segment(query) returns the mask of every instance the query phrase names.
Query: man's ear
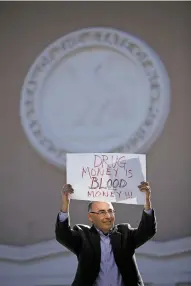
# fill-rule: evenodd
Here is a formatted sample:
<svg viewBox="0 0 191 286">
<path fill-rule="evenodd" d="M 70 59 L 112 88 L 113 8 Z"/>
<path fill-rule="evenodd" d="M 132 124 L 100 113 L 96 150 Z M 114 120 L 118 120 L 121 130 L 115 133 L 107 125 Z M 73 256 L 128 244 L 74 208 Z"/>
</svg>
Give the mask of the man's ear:
<svg viewBox="0 0 191 286">
<path fill-rule="evenodd" d="M 93 222 L 91 216 L 90 212 L 89 214 L 88 212 L 88 220 L 92 223 Z"/>
</svg>

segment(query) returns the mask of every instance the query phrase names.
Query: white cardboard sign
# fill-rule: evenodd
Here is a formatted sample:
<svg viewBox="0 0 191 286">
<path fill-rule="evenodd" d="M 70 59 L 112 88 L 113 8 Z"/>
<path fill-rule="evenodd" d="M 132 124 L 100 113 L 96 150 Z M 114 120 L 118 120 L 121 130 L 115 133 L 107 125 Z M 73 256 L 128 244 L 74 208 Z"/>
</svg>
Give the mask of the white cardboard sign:
<svg viewBox="0 0 191 286">
<path fill-rule="evenodd" d="M 146 180 L 146 155 L 140 154 L 107 153 L 95 153 L 73 154 L 69 153 L 67 156 L 67 183 L 71 184 L 74 190 L 74 194 L 72 194 L 71 199 L 79 200 L 98 201 L 103 201 L 130 204 L 136 204 L 143 205 L 145 201 L 145 195 L 138 188 L 138 186 L 141 182 Z"/>
</svg>

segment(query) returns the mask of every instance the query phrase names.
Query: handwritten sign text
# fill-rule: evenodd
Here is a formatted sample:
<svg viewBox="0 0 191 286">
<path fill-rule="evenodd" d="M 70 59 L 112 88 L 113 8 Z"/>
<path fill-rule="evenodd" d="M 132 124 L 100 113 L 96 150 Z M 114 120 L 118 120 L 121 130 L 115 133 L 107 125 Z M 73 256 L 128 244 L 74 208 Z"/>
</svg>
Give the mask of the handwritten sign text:
<svg viewBox="0 0 191 286">
<path fill-rule="evenodd" d="M 126 203 L 136 203 L 143 204 L 143 195 L 137 187 L 140 183 L 142 181 L 146 179 L 146 162 L 145 155 L 129 154 L 107 153 L 93 153 L 89 154 L 67 154 L 67 182 L 71 184 L 75 191 L 71 199 L 86 200 L 95 200 Z"/>
</svg>

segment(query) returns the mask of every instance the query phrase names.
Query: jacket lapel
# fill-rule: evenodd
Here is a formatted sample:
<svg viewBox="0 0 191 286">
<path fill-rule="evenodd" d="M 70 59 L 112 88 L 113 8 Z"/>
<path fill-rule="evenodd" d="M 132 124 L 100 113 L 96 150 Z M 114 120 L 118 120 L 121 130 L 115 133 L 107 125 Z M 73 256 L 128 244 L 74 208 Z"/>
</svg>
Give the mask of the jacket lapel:
<svg viewBox="0 0 191 286">
<path fill-rule="evenodd" d="M 93 225 L 90 230 L 90 237 L 91 235 L 90 241 L 94 250 L 96 261 L 100 266 L 101 256 L 101 249 L 100 240 L 100 236 L 95 227 Z"/>
<path fill-rule="evenodd" d="M 121 254 L 121 247 L 122 243 L 121 238 L 121 233 L 116 230 L 118 229 L 114 228 L 113 232 L 112 232 L 110 237 L 111 241 L 112 248 L 115 260 L 117 264 L 119 264 L 121 259 L 120 260 Z"/>
</svg>

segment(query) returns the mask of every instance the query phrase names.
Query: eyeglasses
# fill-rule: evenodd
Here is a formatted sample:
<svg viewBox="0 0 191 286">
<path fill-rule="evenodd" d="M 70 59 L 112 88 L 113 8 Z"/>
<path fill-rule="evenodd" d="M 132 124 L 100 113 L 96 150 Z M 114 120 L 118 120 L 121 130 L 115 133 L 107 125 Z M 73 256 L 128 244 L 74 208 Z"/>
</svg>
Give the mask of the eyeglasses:
<svg viewBox="0 0 191 286">
<path fill-rule="evenodd" d="M 106 216 L 107 214 L 107 212 L 110 216 L 114 216 L 114 215 L 116 211 L 115 210 L 111 210 L 105 211 L 106 210 L 101 210 L 97 212 L 90 211 L 92 212 L 88 212 L 91 213 L 96 214 L 102 216 Z"/>
</svg>

